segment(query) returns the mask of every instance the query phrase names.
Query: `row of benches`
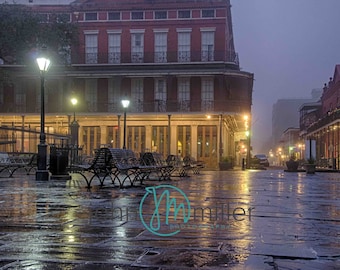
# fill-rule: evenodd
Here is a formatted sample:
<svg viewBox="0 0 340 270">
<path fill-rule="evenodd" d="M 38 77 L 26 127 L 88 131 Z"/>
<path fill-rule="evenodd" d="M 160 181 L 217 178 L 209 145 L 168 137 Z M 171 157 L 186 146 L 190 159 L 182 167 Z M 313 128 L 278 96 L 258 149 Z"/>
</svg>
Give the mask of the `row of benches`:
<svg viewBox="0 0 340 270">
<path fill-rule="evenodd" d="M 5 152 L 1 152 L 0 155 L 0 173 L 1 175 L 4 171 L 8 173 L 7 177 L 13 177 L 14 173 L 20 169 L 24 170 L 27 175 L 31 173 L 31 171 L 35 170 L 37 165 L 37 154 L 35 153 L 15 153 L 9 154 Z"/>
<path fill-rule="evenodd" d="M 138 181 L 141 185 L 145 179 L 149 179 L 151 174 L 156 174 L 158 180 L 165 180 L 169 179 L 176 174 L 181 177 L 188 176 L 190 170 L 197 175 L 204 166 L 202 163 L 195 162 L 191 157 L 183 160 L 176 156 L 172 155 L 165 160 L 161 154 L 148 152 L 142 154 L 140 158 L 136 157 L 133 151 L 127 149 L 107 148 L 101 148 L 96 151 L 94 159 L 90 164 L 84 165 L 75 165 L 70 168 L 70 172 L 77 173 L 83 176 L 89 189 L 94 178 L 98 180 L 103 187 L 105 179 L 109 178 L 113 184 L 118 184 L 120 188 L 126 186 L 127 180 L 132 187 Z"/>
</svg>

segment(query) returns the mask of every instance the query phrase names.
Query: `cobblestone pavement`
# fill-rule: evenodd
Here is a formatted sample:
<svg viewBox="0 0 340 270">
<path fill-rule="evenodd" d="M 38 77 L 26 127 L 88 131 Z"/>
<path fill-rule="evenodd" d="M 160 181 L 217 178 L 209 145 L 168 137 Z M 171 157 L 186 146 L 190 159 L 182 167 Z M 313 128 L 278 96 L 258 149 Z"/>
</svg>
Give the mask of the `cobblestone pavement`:
<svg viewBox="0 0 340 270">
<path fill-rule="evenodd" d="M 52 180 L 45 182 L 36 182 L 34 175 L 17 174 L 12 178 L 0 177 L 0 269 L 186 269 L 230 269 L 234 270 L 301 269 L 340 269 L 340 203 L 338 199 L 340 191 L 340 173 L 318 173 L 309 176 L 302 172 L 289 173 L 279 169 L 269 169 L 262 171 L 205 171 L 187 178 L 177 178 L 167 181 L 147 180 L 143 186 L 120 189 L 107 181 L 103 188 L 98 188 L 98 182 L 89 192 L 85 187 L 85 182 L 80 175 L 72 174 L 72 180 Z"/>
</svg>

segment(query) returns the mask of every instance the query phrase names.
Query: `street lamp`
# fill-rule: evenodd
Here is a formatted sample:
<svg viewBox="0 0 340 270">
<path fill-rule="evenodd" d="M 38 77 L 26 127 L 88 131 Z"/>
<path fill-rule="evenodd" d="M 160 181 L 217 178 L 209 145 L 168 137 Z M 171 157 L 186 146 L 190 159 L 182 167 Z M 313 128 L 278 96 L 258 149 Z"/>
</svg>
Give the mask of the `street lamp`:
<svg viewBox="0 0 340 270">
<path fill-rule="evenodd" d="M 246 130 L 245 134 L 247 139 L 247 145 L 246 168 L 248 169 L 250 168 L 251 156 L 251 144 L 250 139 L 251 141 L 250 135 L 251 137 L 250 128 L 250 116 L 246 115 L 244 117 L 245 130 Z"/>
<path fill-rule="evenodd" d="M 78 102 L 77 98 L 74 97 L 70 100 L 74 108 L 73 107 L 73 112 L 74 118 L 70 126 L 71 128 L 71 145 L 75 146 L 76 148 L 78 145 L 78 141 L 79 125 L 77 121 L 76 122 L 75 106 L 76 106 Z"/>
<path fill-rule="evenodd" d="M 70 100 L 73 106 L 73 110 L 74 118 L 71 124 L 70 123 L 71 135 L 71 144 L 73 147 L 71 151 L 71 159 L 72 157 L 71 163 L 74 164 L 78 161 L 78 153 L 79 147 L 78 149 L 79 126 L 78 122 L 76 120 L 75 106 L 77 105 L 78 101 L 76 97 L 72 97 L 71 100 Z"/>
<path fill-rule="evenodd" d="M 247 154 L 246 159 L 246 168 L 249 169 L 251 164 L 250 165 L 251 159 L 251 153 L 250 149 L 251 151 L 250 147 L 251 149 L 250 142 L 250 132 L 248 129 L 245 133 L 247 140 L 247 149 L 246 156 Z"/>
<path fill-rule="evenodd" d="M 48 181 L 49 179 L 49 174 L 47 168 L 47 148 L 45 130 L 45 100 L 44 96 L 45 86 L 45 75 L 49 68 L 51 63 L 48 58 L 42 56 L 36 59 L 40 71 L 41 85 L 41 112 L 40 142 L 38 145 L 37 167 L 36 176 L 36 181 L 43 181 L 41 180 Z"/>
<path fill-rule="evenodd" d="M 78 102 L 77 98 L 73 97 L 72 99 L 71 97 L 71 102 L 74 108 L 74 121 L 73 119 L 74 123 L 76 121 L 75 114 L 75 106 L 76 106 Z"/>
<path fill-rule="evenodd" d="M 124 119 L 123 136 L 123 149 L 126 149 L 126 112 L 128 107 L 130 103 L 130 101 L 125 99 L 121 101 L 122 103 L 122 105 L 124 109 Z"/>
</svg>

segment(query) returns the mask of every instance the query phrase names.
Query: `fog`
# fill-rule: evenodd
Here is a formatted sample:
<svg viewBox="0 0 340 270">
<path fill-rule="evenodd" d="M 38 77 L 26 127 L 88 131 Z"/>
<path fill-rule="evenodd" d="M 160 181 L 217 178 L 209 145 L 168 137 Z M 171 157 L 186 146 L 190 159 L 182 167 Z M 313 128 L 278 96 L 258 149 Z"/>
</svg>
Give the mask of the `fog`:
<svg viewBox="0 0 340 270">
<path fill-rule="evenodd" d="M 340 62 L 340 37 L 338 29 L 340 25 L 340 0 L 231 0 L 235 47 L 239 55 L 241 70 L 254 73 L 253 102 L 252 111 L 253 115 L 252 124 L 252 138 L 253 152 L 263 152 L 270 147 L 272 105 L 280 98 L 310 98 L 312 89 L 321 88 L 333 76 L 335 65 Z"/>
</svg>

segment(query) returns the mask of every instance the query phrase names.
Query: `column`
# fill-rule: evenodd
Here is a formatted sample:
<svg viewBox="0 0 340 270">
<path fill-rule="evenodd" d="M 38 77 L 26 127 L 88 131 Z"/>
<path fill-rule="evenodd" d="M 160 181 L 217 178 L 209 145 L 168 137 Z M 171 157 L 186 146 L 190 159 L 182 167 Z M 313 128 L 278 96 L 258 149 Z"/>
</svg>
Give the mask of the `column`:
<svg viewBox="0 0 340 270">
<path fill-rule="evenodd" d="M 198 139 L 197 141 L 198 136 L 197 131 L 198 133 L 198 126 L 196 125 L 192 125 L 191 128 L 192 128 L 191 131 L 191 156 L 195 158 L 196 159 L 198 159 L 197 154 L 198 153 L 197 150 L 197 143 Z"/>
<path fill-rule="evenodd" d="M 100 139 L 100 143 L 101 145 L 105 145 L 108 144 L 107 137 L 108 137 L 107 134 L 107 126 L 100 126 L 100 135 L 101 133 Z"/>
<path fill-rule="evenodd" d="M 171 141 L 170 154 L 175 154 L 175 155 L 179 154 L 177 152 L 177 125 L 172 125 L 171 128 L 171 134 L 170 132 Z"/>
<path fill-rule="evenodd" d="M 145 131 L 146 135 L 145 133 L 146 138 L 145 147 L 146 151 L 152 151 L 152 147 L 151 143 L 152 137 L 152 126 L 150 125 L 148 125 L 145 127 Z"/>
</svg>

